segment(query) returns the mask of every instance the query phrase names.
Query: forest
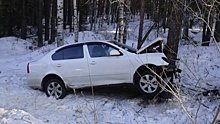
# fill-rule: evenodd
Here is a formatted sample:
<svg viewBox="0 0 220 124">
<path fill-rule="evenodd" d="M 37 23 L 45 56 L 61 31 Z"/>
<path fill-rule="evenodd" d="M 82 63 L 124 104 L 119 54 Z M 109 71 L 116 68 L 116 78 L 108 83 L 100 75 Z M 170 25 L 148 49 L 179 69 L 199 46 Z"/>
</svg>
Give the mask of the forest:
<svg viewBox="0 0 220 124">
<path fill-rule="evenodd" d="M 57 42 L 58 46 L 63 45 L 63 31 L 66 30 L 75 34 L 75 43 L 78 40 L 77 35 L 79 31 L 93 31 L 97 32 L 101 30 L 104 23 L 107 23 L 108 25 L 117 24 L 116 32 L 114 39 L 120 42 L 126 42 L 128 26 L 130 22 L 135 15 L 139 15 L 140 23 L 138 39 L 138 47 L 139 49 L 151 31 L 156 28 L 157 30 L 162 29 L 164 30 L 169 29 L 168 39 L 168 47 L 176 53 L 180 39 L 184 39 L 190 42 L 194 42 L 189 36 L 189 29 L 198 24 L 203 27 L 202 42 L 202 46 L 208 46 L 210 41 L 218 42 L 220 39 L 220 27 L 219 14 L 220 4 L 218 0 L 177 0 L 179 1 L 171 0 L 1 0 L 0 5 L 0 22 L 1 20 L 0 29 L 0 37 L 11 36 L 19 37 L 23 39 L 35 37 L 38 47 L 42 47 L 47 40 L 49 45 L 54 42 L 57 35 Z M 154 22 L 147 32 L 143 34 L 143 26 L 145 18 L 153 21 Z M 171 55 L 171 58 L 175 58 L 177 55 Z"/>
<path fill-rule="evenodd" d="M 4 44 L 0 46 L 0 64 L 0 78 L 2 86 L 0 93 L 0 123 L 12 123 L 21 120 L 19 123 L 27 122 L 42 123 L 60 123 L 64 122 L 69 123 L 68 119 L 80 123 L 126 123 L 126 118 L 131 123 L 202 123 L 206 124 L 211 123 L 220 123 L 219 114 L 220 116 L 219 95 L 220 97 L 219 80 L 220 30 L 220 0 L 0 0 L 0 43 Z M 152 34 L 156 37 L 164 37 L 167 41 L 167 47 L 168 51 L 167 55 L 169 63 L 176 64 L 176 60 L 179 56 L 185 67 L 182 73 L 182 81 L 176 89 L 177 93 L 172 93 L 176 100 L 170 99 L 166 100 L 162 105 L 157 101 L 146 101 L 141 95 L 137 98 L 124 98 L 113 93 L 116 97 L 113 98 L 102 94 L 94 97 L 87 94 L 79 93 L 75 95 L 71 95 L 62 101 L 56 101 L 52 99 L 47 99 L 39 92 L 33 91 L 26 88 L 26 76 L 24 70 L 28 61 L 36 60 L 52 49 L 69 43 L 84 41 L 81 39 L 97 40 L 101 39 L 115 40 L 122 43 L 130 43 L 132 41 L 139 50 L 151 38 Z M 11 99 L 18 100 L 13 104 L 9 105 Z M 64 115 L 58 117 L 54 115 L 60 112 Z M 69 111 L 71 107 L 75 112 Z M 26 103 L 27 99 L 32 103 Z M 42 112 L 46 117 L 41 116 Z M 135 31 L 129 34 L 131 30 Z M 111 120 L 110 118 L 116 118 Z"/>
</svg>

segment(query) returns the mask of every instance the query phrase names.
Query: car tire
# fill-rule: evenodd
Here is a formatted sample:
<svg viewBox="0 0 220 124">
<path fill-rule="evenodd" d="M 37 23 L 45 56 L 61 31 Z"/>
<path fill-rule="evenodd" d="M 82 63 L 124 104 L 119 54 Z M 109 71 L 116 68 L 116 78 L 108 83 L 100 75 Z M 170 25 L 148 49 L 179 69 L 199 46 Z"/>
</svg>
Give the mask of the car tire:
<svg viewBox="0 0 220 124">
<path fill-rule="evenodd" d="M 162 90 L 159 84 L 160 83 L 160 79 L 158 78 L 157 77 L 155 74 L 147 70 L 145 71 L 140 72 L 140 75 L 136 77 L 136 79 L 135 83 L 138 89 L 145 95 L 150 98 L 155 96 L 159 94 L 161 91 Z"/>
<path fill-rule="evenodd" d="M 58 79 L 52 79 L 48 81 L 45 86 L 45 92 L 48 97 L 52 96 L 56 98 L 56 99 L 60 99 L 64 98 L 67 94 L 67 90 L 63 83 L 63 82 Z"/>
</svg>

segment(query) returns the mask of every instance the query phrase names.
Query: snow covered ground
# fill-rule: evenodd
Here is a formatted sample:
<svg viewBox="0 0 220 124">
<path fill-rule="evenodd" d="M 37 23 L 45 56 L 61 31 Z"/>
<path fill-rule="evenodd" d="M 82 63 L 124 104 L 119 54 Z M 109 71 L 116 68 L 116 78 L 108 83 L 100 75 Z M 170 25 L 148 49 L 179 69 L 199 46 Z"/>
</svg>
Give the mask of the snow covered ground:
<svg viewBox="0 0 220 124">
<path fill-rule="evenodd" d="M 26 66 L 28 62 L 35 60 L 41 57 L 56 46 L 54 44 L 33 50 L 28 49 L 31 45 L 30 41 L 23 40 L 13 37 L 7 37 L 5 38 L 0 38 L 0 86 L 0 124 L 7 124 L 76 124 L 80 123 L 85 124 L 95 123 L 102 124 L 143 124 L 141 123 L 150 124 L 160 123 L 173 124 L 187 124 L 192 122 L 187 115 L 176 98 L 172 98 L 167 100 L 161 100 L 158 98 L 155 100 L 147 100 L 143 97 L 139 95 L 136 97 L 127 97 L 130 91 L 129 90 L 125 91 L 122 95 L 109 91 L 107 93 L 99 94 L 91 95 L 90 90 L 85 90 L 79 91 L 75 94 L 70 94 L 62 100 L 58 100 L 46 97 L 45 93 L 40 91 L 31 89 L 27 84 L 26 77 Z M 185 64 L 184 69 L 181 75 L 182 79 L 181 84 L 181 104 L 183 104 L 191 116 L 195 123 L 202 124 L 210 124 L 212 121 L 215 115 L 220 102 L 220 97 L 216 94 L 210 93 L 206 96 L 201 95 L 200 91 L 216 89 L 220 89 L 220 53 L 214 44 L 208 47 L 194 46 L 190 43 L 187 45 L 181 45 L 179 49 L 179 54 L 182 62 Z M 87 40 L 111 38 L 106 32 L 102 32 L 102 35 L 91 32 L 81 32 L 79 36 L 81 41 Z M 73 34 L 69 34 L 65 36 L 65 43 L 73 42 Z M 130 36 L 128 44 L 136 43 L 135 38 Z M 199 39 L 201 34 L 192 35 L 195 41 Z M 151 40 L 156 37 L 153 33 L 147 40 Z M 134 35 L 131 30 L 130 33 Z M 137 28 L 131 28 L 137 30 Z M 110 88 L 107 87 L 106 90 Z"/>
</svg>

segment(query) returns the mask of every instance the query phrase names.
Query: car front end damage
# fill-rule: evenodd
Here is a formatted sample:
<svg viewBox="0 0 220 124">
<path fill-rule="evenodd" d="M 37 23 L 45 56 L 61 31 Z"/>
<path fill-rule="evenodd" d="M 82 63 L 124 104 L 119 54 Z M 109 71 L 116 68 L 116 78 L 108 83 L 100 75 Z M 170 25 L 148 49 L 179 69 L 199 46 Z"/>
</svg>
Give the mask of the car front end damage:
<svg viewBox="0 0 220 124">
<path fill-rule="evenodd" d="M 181 78 L 180 74 L 182 71 L 182 66 L 180 62 L 179 61 L 178 59 L 175 65 L 171 64 L 162 67 L 161 70 L 158 71 L 162 72 L 160 74 L 160 84 L 162 89 L 161 92 L 166 91 L 176 91 L 174 90 L 179 82 L 180 82 Z"/>
<path fill-rule="evenodd" d="M 166 42 L 164 38 L 159 37 L 152 41 L 148 44 L 137 51 L 138 54 L 153 54 L 153 56 L 148 56 L 150 57 L 148 58 L 153 58 L 154 56 L 161 57 L 162 61 L 166 62 L 167 64 L 166 66 L 164 63 L 163 67 L 161 64 L 161 69 L 158 70 L 157 73 L 163 73 L 159 75 L 163 76 L 162 77 L 162 79 L 168 80 L 166 79 L 170 79 L 172 80 L 167 82 L 172 82 L 180 80 L 180 74 L 182 70 L 182 64 L 179 59 L 176 59 L 175 62 L 177 64 L 171 64 L 166 55 Z M 153 62 L 152 63 L 154 64 L 158 62 L 158 60 Z M 161 54 L 165 55 L 163 56 L 158 56 Z M 150 59 L 147 61 L 149 62 Z M 157 53 L 158 55 L 156 55 Z"/>
</svg>

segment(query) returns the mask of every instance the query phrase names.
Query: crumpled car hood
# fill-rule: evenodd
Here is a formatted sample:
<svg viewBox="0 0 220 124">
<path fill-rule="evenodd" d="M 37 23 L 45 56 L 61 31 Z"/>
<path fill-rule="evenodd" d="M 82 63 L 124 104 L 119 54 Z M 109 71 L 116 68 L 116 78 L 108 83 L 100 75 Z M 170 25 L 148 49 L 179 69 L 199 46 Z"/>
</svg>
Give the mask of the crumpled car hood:
<svg viewBox="0 0 220 124">
<path fill-rule="evenodd" d="M 158 48 L 158 50 L 161 49 L 162 50 L 164 46 L 164 42 L 165 40 L 161 37 L 160 37 L 156 38 L 156 39 L 152 41 L 148 44 L 144 46 L 136 52 L 138 54 L 142 52 L 150 52 L 146 50 L 148 50 L 148 48 L 152 49 L 152 51 L 155 50 L 155 52 Z M 163 51 L 158 51 L 161 52 Z M 159 48 L 160 47 L 162 48 Z"/>
</svg>

